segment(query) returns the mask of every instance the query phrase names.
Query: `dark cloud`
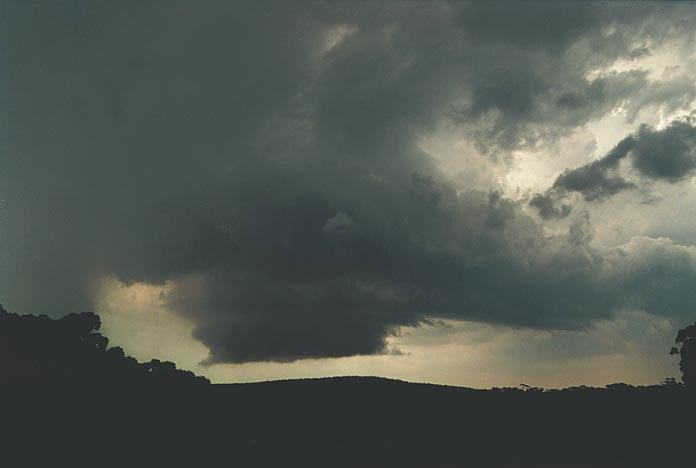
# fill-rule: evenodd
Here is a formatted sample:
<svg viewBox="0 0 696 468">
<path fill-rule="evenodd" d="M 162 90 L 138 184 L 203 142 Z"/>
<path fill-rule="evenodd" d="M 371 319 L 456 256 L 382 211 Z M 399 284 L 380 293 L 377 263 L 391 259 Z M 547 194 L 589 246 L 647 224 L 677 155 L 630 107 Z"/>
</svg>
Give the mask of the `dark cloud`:
<svg viewBox="0 0 696 468">
<path fill-rule="evenodd" d="M 639 278 L 618 275 L 640 252 L 618 255 L 591 246 L 591 225 L 580 213 L 567 233 L 551 237 L 518 203 L 496 193 L 458 188 L 418 144 L 446 116 L 488 153 L 535 144 L 600 116 L 648 84 L 644 73 L 629 72 L 589 79 L 587 72 L 635 54 L 636 43 L 665 41 L 672 19 L 692 15 L 694 10 L 679 5 L 543 4 L 538 11 L 512 3 L 339 4 L 253 3 L 118 3 L 81 2 L 24 4 L 19 2 L 3 5 L 0 33 L 1 86 L 0 225 L 0 296 L 15 311 L 64 313 L 91 307 L 90 281 L 107 274 L 123 280 L 174 284 L 166 301 L 196 324 L 195 336 L 211 349 L 210 362 L 278 361 L 383 352 L 390 333 L 430 316 L 544 327 L 575 328 L 627 305 L 613 288 L 630 287 L 632 304 L 646 300 Z M 590 199 L 604 198 L 629 183 L 611 174 L 621 156 L 615 156 L 578 175 L 566 175 L 561 188 L 578 191 Z M 645 129 L 635 166 L 671 180 L 676 170 L 688 167 L 688 155 L 680 152 L 669 168 L 647 164 L 660 140 Z M 533 202 L 548 217 L 569 216 L 568 208 L 541 198 Z M 693 292 L 679 289 L 684 295 L 665 298 L 666 313 L 680 314 Z M 657 270 L 665 282 L 684 271 L 668 263 Z M 669 95 L 676 99 L 689 90 L 683 87 Z"/>
<path fill-rule="evenodd" d="M 635 168 L 644 176 L 652 179 L 676 182 L 692 175 L 696 172 L 696 129 L 692 118 L 684 121 L 675 121 L 663 130 L 655 130 L 643 125 L 638 132 L 635 145 L 632 150 L 632 162 Z"/>
<path fill-rule="evenodd" d="M 680 181 L 696 173 L 696 126 L 693 126 L 693 116 L 673 122 L 660 131 L 643 124 L 634 135 L 629 135 L 621 141 L 604 157 L 575 169 L 569 169 L 559 175 L 551 188 L 545 194 L 535 194 L 529 204 L 538 210 L 543 219 L 566 217 L 570 212 L 570 205 L 562 203 L 568 192 L 580 193 L 586 201 L 600 201 L 611 197 L 627 189 L 637 188 L 636 183 L 626 180 L 619 172 L 620 162 L 629 156 L 630 163 L 639 175 L 649 180 L 662 180 L 672 183 Z"/>
<path fill-rule="evenodd" d="M 544 219 L 565 218 L 571 213 L 572 209 L 571 205 L 559 201 L 561 197 L 552 191 L 542 194 L 536 193 L 530 200 L 529 205 L 538 210 L 540 216 Z"/>
<path fill-rule="evenodd" d="M 656 103 L 670 108 L 694 99 L 694 82 L 650 81 L 644 69 L 594 74 L 619 59 L 630 61 L 667 42 L 675 31 L 661 22 L 672 18 L 680 34 L 691 35 L 690 29 L 677 16 L 689 17 L 688 10 L 673 9 L 674 5 L 635 3 L 630 6 L 618 4 L 601 4 L 590 2 L 473 2 L 458 10 L 458 24 L 463 25 L 461 36 L 467 44 L 476 44 L 463 55 L 470 64 L 465 73 L 469 93 L 451 106 L 448 113 L 476 141 L 480 151 L 492 153 L 523 147 L 534 147 L 545 140 L 554 139 L 583 124 L 604 115 L 620 103 L 629 110 L 628 120 L 634 118 L 638 111 L 648 105 Z"/>
<path fill-rule="evenodd" d="M 602 200 L 612 196 L 623 190 L 634 187 L 633 183 L 627 181 L 621 176 L 615 173 L 620 162 L 635 145 L 635 140 L 632 135 L 620 142 L 603 158 L 576 169 L 566 171 L 557 178 L 553 185 L 553 189 L 581 193 L 586 201 Z"/>
</svg>

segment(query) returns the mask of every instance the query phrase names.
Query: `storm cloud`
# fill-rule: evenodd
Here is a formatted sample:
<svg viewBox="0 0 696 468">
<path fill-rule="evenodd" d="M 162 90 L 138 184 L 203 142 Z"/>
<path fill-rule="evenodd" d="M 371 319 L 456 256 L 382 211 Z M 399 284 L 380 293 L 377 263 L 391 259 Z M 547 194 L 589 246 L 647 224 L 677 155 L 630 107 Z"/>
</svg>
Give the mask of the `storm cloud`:
<svg viewBox="0 0 696 468">
<path fill-rule="evenodd" d="M 638 109 L 659 94 L 666 103 L 682 102 L 694 86 L 650 82 L 645 73 L 632 71 L 593 76 L 592 71 L 690 33 L 682 20 L 696 13 L 685 5 L 541 4 L 537 10 L 517 3 L 294 3 L 78 2 L 6 3 L 0 16 L 0 101 L 0 200 L 0 296 L 9 309 L 24 312 L 70 312 L 92 308 L 92 282 L 107 275 L 125 282 L 172 283 L 165 301 L 178 313 L 195 322 L 194 336 L 211 350 L 207 363 L 292 360 L 385 352 L 389 335 L 433 317 L 547 328 L 580 329 L 589 322 L 630 306 L 666 316 L 685 315 L 696 300 L 696 252 L 663 239 L 640 239 L 616 249 L 594 245 L 591 219 L 543 193 L 531 201 L 544 218 L 569 218 L 568 227 L 550 236 L 523 201 L 498 192 L 461 187 L 418 143 L 440 125 L 450 125 L 496 164 L 509 152 L 552 141 L 624 103 Z M 679 121 L 660 131 L 644 126 L 600 160 L 560 176 L 552 188 L 558 193 L 577 192 L 588 200 L 602 200 L 634 185 L 617 171 L 629 153 L 634 167 L 645 177 L 676 182 L 694 171 L 693 126 Z"/>
</svg>

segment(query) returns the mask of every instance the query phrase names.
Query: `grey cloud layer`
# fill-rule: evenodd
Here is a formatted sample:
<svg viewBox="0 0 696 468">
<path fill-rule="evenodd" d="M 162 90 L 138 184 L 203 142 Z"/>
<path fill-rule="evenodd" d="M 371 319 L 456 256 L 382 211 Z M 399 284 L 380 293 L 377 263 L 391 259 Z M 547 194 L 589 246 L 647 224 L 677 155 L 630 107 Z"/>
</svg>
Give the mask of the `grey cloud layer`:
<svg viewBox="0 0 696 468">
<path fill-rule="evenodd" d="M 147 3 L 48 2 L 35 5 L 5 4 L 1 15 L 0 82 L 0 180 L 0 297 L 11 310 L 69 312 L 90 307 L 90 280 L 111 273 L 124 281 L 173 282 L 169 305 L 196 323 L 195 336 L 211 349 L 210 362 L 278 361 L 382 352 L 390 332 L 432 316 L 543 327 L 576 328 L 623 307 L 640 307 L 664 315 L 684 314 L 694 299 L 694 252 L 669 243 L 646 240 L 646 249 L 607 251 L 592 247 L 589 219 L 578 215 L 567 233 L 550 238 L 521 205 L 496 194 L 458 188 L 418 146 L 418 139 L 447 118 L 486 153 L 497 153 L 553 138 L 607 112 L 620 101 L 649 102 L 650 93 L 662 92 L 665 100 L 682 99 L 691 89 L 650 85 L 643 73 L 621 73 L 589 80 L 587 72 L 683 33 L 678 18 L 693 17 L 695 9 L 682 5 L 635 5 L 571 3 L 563 6 L 481 2 L 468 4 L 294 4 Z M 675 160 L 669 169 L 636 157 L 638 170 L 669 179 L 689 160 Z M 644 154 L 663 143 L 646 129 Z M 615 184 L 605 164 L 588 175 Z"/>
</svg>

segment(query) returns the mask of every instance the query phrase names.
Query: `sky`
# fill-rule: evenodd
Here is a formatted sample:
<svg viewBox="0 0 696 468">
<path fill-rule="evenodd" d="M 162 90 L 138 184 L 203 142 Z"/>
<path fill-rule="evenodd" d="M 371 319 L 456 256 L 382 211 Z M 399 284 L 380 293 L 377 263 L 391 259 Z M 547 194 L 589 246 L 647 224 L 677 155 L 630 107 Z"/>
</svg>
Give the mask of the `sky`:
<svg viewBox="0 0 696 468">
<path fill-rule="evenodd" d="M 678 376 L 677 361 L 668 354 L 677 330 L 696 319 L 696 4 L 663 2 L 429 2 L 7 1 L 0 2 L 0 302 L 9 311 L 54 316 L 89 310 L 99 313 L 111 344 L 140 359 L 166 359 L 220 383 L 337 375 L 371 375 L 472 387 L 601 385 L 619 381 L 643 385 Z"/>
</svg>

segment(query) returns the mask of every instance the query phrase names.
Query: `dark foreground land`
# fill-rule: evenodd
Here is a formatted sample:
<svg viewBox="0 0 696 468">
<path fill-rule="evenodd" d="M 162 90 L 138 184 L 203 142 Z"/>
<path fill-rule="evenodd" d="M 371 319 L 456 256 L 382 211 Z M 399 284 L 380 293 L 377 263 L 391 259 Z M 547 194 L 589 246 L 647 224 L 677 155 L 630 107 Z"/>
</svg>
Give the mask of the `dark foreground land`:
<svg viewBox="0 0 696 468">
<path fill-rule="evenodd" d="M 461 467 L 696 467 L 696 395 L 677 383 L 645 387 L 615 385 L 600 389 L 578 388 L 555 391 L 509 389 L 483 390 L 420 384 L 368 377 L 352 377 L 271 382 L 255 384 L 214 385 L 163 362 L 137 363 L 96 337 L 99 317 L 82 315 L 59 321 L 35 317 L 27 318 L 0 312 L 0 367 L 2 371 L 2 460 L 21 460 L 6 466 L 62 465 L 165 466 L 305 466 L 380 467 L 384 466 Z"/>
<path fill-rule="evenodd" d="M 35 389 L 7 402 L 15 416 L 4 420 L 18 443 L 30 442 L 29 460 L 51 454 L 51 458 L 70 460 L 106 460 L 129 466 L 136 460 L 159 463 L 182 462 L 192 466 L 338 466 L 367 467 L 398 466 L 615 467 L 696 467 L 694 452 L 694 398 L 682 389 L 665 387 L 567 390 L 562 392 L 482 391 L 414 384 L 373 378 L 341 378 L 242 385 L 211 385 L 185 389 L 173 387 L 97 391 L 92 389 Z"/>
</svg>

